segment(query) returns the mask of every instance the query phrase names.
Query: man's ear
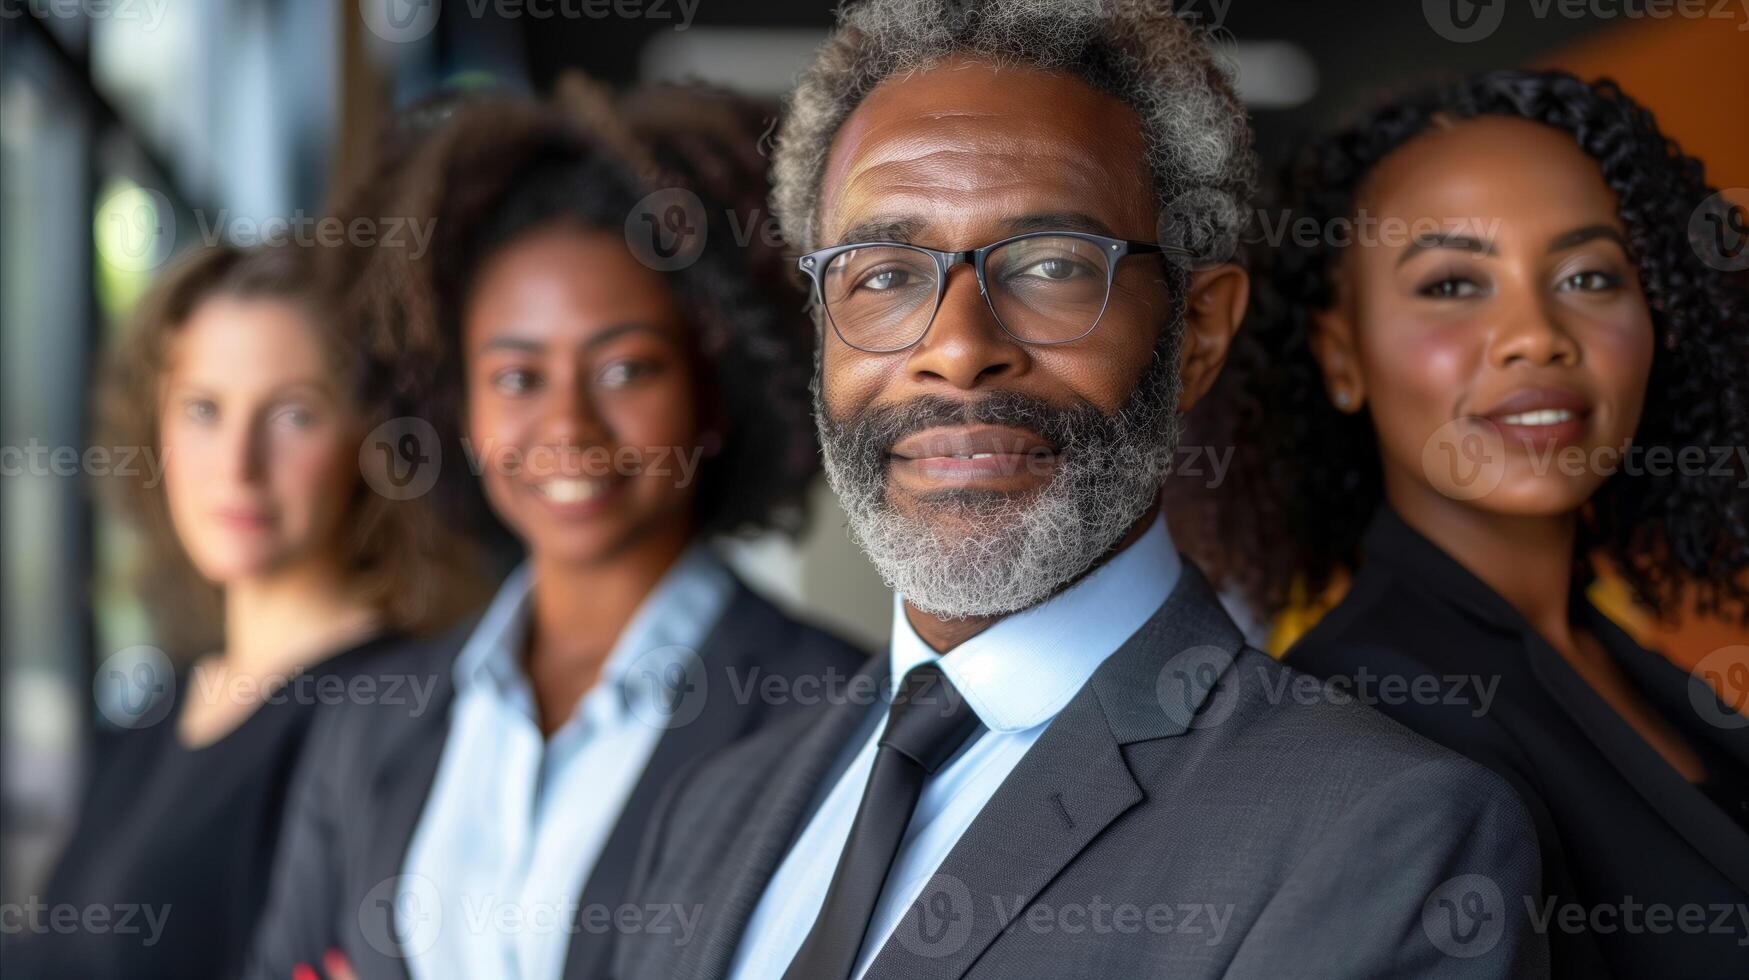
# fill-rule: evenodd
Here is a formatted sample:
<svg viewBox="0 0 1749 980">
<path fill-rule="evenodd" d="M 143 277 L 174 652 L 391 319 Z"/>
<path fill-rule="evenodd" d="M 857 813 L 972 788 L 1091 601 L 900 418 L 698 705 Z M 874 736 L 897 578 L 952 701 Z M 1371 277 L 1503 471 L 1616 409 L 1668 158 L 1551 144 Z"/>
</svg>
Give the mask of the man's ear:
<svg viewBox="0 0 1749 980">
<path fill-rule="evenodd" d="M 1229 263 L 1194 272 L 1189 282 L 1180 365 L 1181 388 L 1180 412 L 1188 411 L 1212 386 L 1227 358 L 1231 343 L 1243 319 L 1249 299 L 1249 274 L 1237 264 Z"/>
</svg>

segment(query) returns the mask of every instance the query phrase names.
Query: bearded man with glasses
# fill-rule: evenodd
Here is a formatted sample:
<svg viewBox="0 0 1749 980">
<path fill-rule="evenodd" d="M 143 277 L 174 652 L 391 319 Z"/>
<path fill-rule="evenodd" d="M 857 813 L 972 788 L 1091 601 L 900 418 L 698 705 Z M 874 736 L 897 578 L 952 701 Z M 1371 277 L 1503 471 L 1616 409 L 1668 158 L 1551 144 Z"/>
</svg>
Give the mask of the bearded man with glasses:
<svg viewBox="0 0 1749 980">
<path fill-rule="evenodd" d="M 1526 810 L 1501 780 L 1336 694 L 1313 687 L 1245 643 L 1202 575 L 1174 549 L 1158 503 L 1186 411 L 1211 388 L 1247 304 L 1247 273 L 1215 257 L 1238 234 L 1254 175 L 1246 117 L 1205 35 L 1158 3 L 1123 0 L 868 0 L 849 5 L 789 102 L 775 162 L 775 207 L 810 287 L 821 339 L 815 408 L 827 472 L 858 542 L 895 591 L 892 648 L 818 708 L 723 752 L 691 774 L 664 807 L 638 871 L 637 902 L 686 908 L 698 917 L 689 936 L 638 931 L 619 938 L 620 977 L 818 980 L 1031 977 L 1537 976 L 1546 971 L 1546 941 L 1533 931 L 1522 896 L 1536 894 L 1541 867 Z"/>
</svg>

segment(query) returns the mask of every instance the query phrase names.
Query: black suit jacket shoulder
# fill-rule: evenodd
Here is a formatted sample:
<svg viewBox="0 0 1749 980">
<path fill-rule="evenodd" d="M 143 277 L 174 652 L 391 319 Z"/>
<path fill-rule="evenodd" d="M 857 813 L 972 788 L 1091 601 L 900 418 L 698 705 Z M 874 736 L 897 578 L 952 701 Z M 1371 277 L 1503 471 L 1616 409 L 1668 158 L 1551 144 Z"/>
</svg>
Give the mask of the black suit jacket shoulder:
<svg viewBox="0 0 1749 980">
<path fill-rule="evenodd" d="M 1107 660 L 1047 728 L 956 843 L 871 964 L 866 979 L 1163 976 L 1181 977 L 1538 976 L 1547 951 L 1517 911 L 1492 898 L 1485 931 L 1475 934 L 1453 921 L 1469 948 L 1440 933 L 1440 899 L 1469 895 L 1469 873 L 1508 893 L 1538 879 L 1535 844 L 1521 803 L 1498 777 L 1246 646 L 1197 570 L 1187 563 L 1180 585 L 1148 624 Z M 699 918 L 690 933 L 628 935 L 617 947 L 614 975 L 622 980 L 721 980 L 729 975 L 753 912 L 841 760 L 878 706 L 857 697 L 886 666 L 876 659 L 844 696 L 774 726 L 699 764 L 662 807 L 632 888 L 635 902 L 691 908 Z M 1131 924 L 1115 927 L 1120 907 Z"/>
<path fill-rule="evenodd" d="M 1547 925 L 1556 976 L 1589 978 L 1664 975 L 1702 978 L 1749 976 L 1749 924 L 1734 909 L 1749 908 L 1749 829 L 1668 765 L 1503 598 L 1387 509 L 1375 519 L 1364 540 L 1364 563 L 1345 599 L 1286 653 L 1286 663 L 1338 684 L 1410 729 L 1485 765 L 1505 778 L 1525 801 L 1537 829 L 1545 872 L 1539 893 L 1517 897 L 1542 913 L 1577 914 L 1570 927 L 1551 917 Z M 1642 647 L 1580 597 L 1573 610 L 1652 707 L 1699 751 L 1713 772 L 1731 775 L 1739 787 L 1749 758 L 1749 727 L 1719 723 L 1734 714 L 1667 659 Z M 1709 923 L 1720 921 L 1709 909 L 1731 910 L 1726 929 L 1651 928 L 1647 908 L 1674 919 L 1686 907 Z"/>
</svg>

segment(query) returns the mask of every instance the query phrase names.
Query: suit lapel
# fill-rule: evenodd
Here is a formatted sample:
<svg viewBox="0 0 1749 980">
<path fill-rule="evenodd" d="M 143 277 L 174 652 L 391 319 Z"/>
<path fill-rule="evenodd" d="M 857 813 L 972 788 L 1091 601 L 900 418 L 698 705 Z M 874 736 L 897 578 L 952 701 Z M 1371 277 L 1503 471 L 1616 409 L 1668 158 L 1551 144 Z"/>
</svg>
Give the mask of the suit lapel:
<svg viewBox="0 0 1749 980">
<path fill-rule="evenodd" d="M 578 913 L 595 906 L 614 907 L 624 901 L 642 839 L 664 790 L 688 763 L 740 736 L 753 718 L 749 708 L 726 690 L 734 671 L 745 677 L 762 652 L 759 644 L 780 640 L 785 623 L 773 607 L 740 585 L 700 652 L 700 659 L 708 672 L 708 684 L 725 686 L 717 696 L 703 699 L 703 708 L 697 718 L 664 732 L 626 803 L 581 892 Z M 606 936 L 596 936 L 574 929 L 563 976 L 568 980 L 584 980 L 603 974 L 610 946 Z"/>
<path fill-rule="evenodd" d="M 1052 722 L 970 825 L 899 923 L 871 965 L 865 980 L 962 977 L 1006 927 L 1021 916 L 1028 904 L 1110 824 L 1146 798 L 1122 752 L 1125 744 L 1178 735 L 1204 720 L 1215 723 L 1221 681 L 1244 642 L 1197 569 L 1187 559 L 1177 586 L 1150 620 L 1095 671 L 1091 679 Z"/>
<path fill-rule="evenodd" d="M 1726 704 L 1698 671 L 1685 670 L 1661 653 L 1641 646 L 1599 611 L 1599 631 L 1607 631 L 1618 635 L 1612 653 L 1649 699 L 1690 738 L 1705 743 L 1749 770 L 1749 726 L 1737 722 L 1738 708 Z"/>
<path fill-rule="evenodd" d="M 368 843 L 363 854 L 364 873 L 359 883 L 361 895 L 401 874 L 406 852 L 430 792 L 447 738 L 454 687 L 449 667 L 460 646 L 443 656 L 434 651 L 433 662 L 442 665 L 436 674 L 435 690 L 424 712 L 396 732 L 377 757 L 393 761 L 391 765 L 377 773 L 372 787 L 377 817 L 368 834 Z M 384 936 L 398 945 L 409 925 L 395 921 L 396 897 L 391 891 L 386 901 L 371 902 L 359 909 L 360 923 L 368 937 Z M 405 958 L 384 957 L 394 976 L 409 977 Z"/>
<path fill-rule="evenodd" d="M 1730 817 L 1664 761 L 1504 598 L 1407 524 L 1387 507 L 1376 515 L 1362 547 L 1370 563 L 1378 558 L 1390 562 L 1390 571 L 1465 611 L 1483 629 L 1517 639 L 1522 657 L 1538 684 L 1597 750 L 1666 822 L 1737 885 L 1749 891 L 1749 841 Z M 1594 634 L 1648 697 L 1674 719 L 1695 718 L 1687 676 L 1655 652 L 1646 650 L 1593 605 L 1579 603 Z M 1740 738 L 1718 741 L 1722 750 L 1749 759 L 1749 733 Z"/>
<path fill-rule="evenodd" d="M 727 872 L 713 877 L 719 883 L 703 906 L 721 912 L 701 927 L 701 935 L 686 946 L 674 975 L 719 979 L 727 977 L 735 953 L 755 908 L 821 794 L 834 766 L 875 708 L 857 696 L 832 700 L 796 742 L 772 747 L 781 756 L 766 761 L 767 785 L 755 795 L 756 803 L 739 823 L 740 830 L 714 858 L 728 865 Z M 878 655 L 867 661 L 852 680 L 850 691 L 861 690 L 885 677 L 888 659 Z"/>
<path fill-rule="evenodd" d="M 960 977 L 1019 912 L 1111 822 L 1144 797 L 1103 721 L 1096 699 L 1085 688 L 1060 715 L 990 800 L 907 911 L 869 969 L 866 980 Z"/>
<path fill-rule="evenodd" d="M 1525 638 L 1528 658 L 1539 681 L 1602 755 L 1641 796 L 1689 844 L 1742 890 L 1749 891 L 1749 838 L 1735 821 L 1667 762 L 1617 714 L 1589 684 L 1538 637 L 1529 633 Z M 1595 632 L 1627 670 L 1634 670 L 1632 659 L 1622 656 L 1624 645 L 1638 645 L 1617 628 L 1598 623 Z M 1646 690 L 1648 678 L 1637 678 Z M 1647 692 L 1656 697 L 1656 686 Z"/>
</svg>

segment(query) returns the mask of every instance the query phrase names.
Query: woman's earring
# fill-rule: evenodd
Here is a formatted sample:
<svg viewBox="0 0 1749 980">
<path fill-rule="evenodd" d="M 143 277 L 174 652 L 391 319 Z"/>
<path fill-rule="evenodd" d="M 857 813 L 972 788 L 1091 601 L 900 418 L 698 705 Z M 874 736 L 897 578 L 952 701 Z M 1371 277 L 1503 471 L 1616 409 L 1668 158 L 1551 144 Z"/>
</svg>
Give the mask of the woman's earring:
<svg viewBox="0 0 1749 980">
<path fill-rule="evenodd" d="M 1351 404 L 1352 398 L 1349 392 L 1345 389 L 1340 389 L 1333 393 L 1333 399 L 1336 406 L 1343 411 L 1347 411 Z"/>
</svg>

